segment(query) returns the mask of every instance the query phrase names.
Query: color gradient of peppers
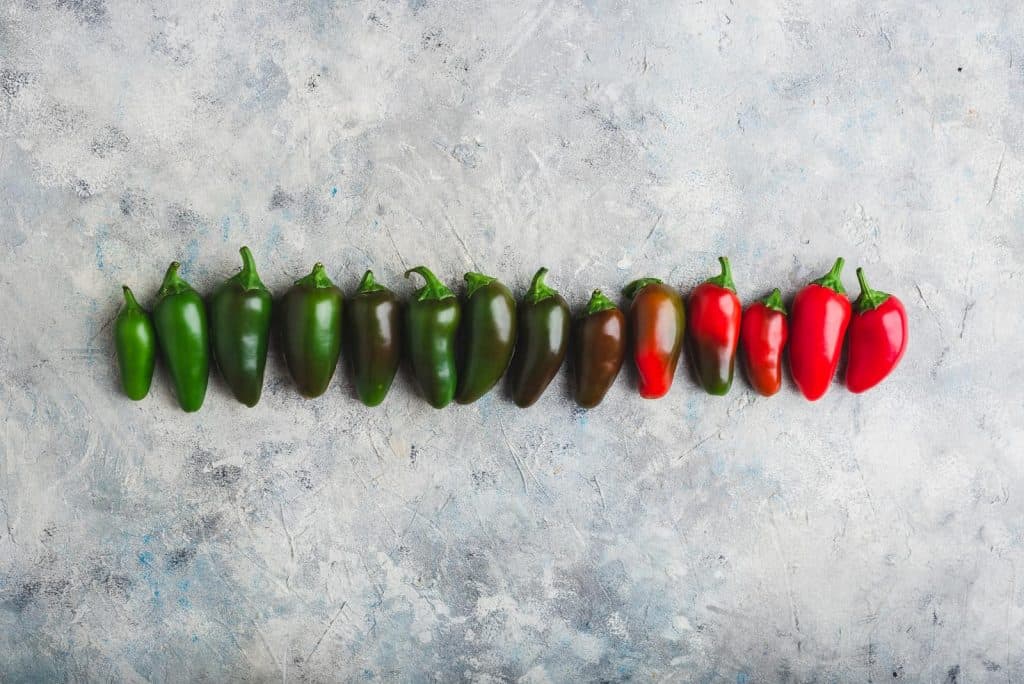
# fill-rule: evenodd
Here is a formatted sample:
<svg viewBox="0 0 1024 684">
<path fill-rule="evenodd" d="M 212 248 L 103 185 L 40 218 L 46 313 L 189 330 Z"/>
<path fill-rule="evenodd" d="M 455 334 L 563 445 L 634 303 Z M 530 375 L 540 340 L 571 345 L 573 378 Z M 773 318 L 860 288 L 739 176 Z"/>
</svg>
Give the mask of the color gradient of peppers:
<svg viewBox="0 0 1024 684">
<path fill-rule="evenodd" d="M 690 354 L 695 366 L 698 381 L 708 394 L 721 396 L 728 392 L 732 383 L 742 312 L 740 301 L 736 294 L 729 262 L 726 257 L 719 257 L 722 272 L 698 285 L 691 294 L 688 304 L 689 316 L 688 339 Z"/>
<path fill-rule="evenodd" d="M 251 251 L 244 245 L 240 251 L 243 264 L 242 269 L 215 289 L 209 300 L 210 330 L 214 358 L 221 373 L 236 399 L 250 408 L 258 403 L 262 391 L 270 331 L 272 296 L 259 278 Z"/>
<path fill-rule="evenodd" d="M 571 324 L 571 316 L 568 305 L 558 292 L 544 282 L 548 269 L 543 267 L 537 271 L 519 309 L 518 335 L 511 373 L 513 401 L 521 408 L 526 408 L 534 404 L 541 396 L 557 373 L 563 362 L 567 351 Z"/>
<path fill-rule="evenodd" d="M 416 291 L 407 308 L 407 338 L 410 357 L 414 374 L 421 390 L 430 405 L 439 409 L 448 405 L 454 397 L 457 384 L 456 341 L 461 314 L 459 301 L 448 287 L 441 283 L 431 271 L 423 265 L 407 270 L 406 277 L 417 272 L 425 281 L 425 285 Z"/>
<path fill-rule="evenodd" d="M 584 408 L 592 408 L 599 405 L 619 374 L 626 354 L 626 319 L 620 309 L 599 290 L 594 290 L 585 310 L 575 325 L 573 365 L 574 375 L 574 397 L 578 405 Z"/>
<path fill-rule="evenodd" d="M 782 300 L 780 290 L 775 288 L 769 296 L 749 306 L 743 314 L 740 335 L 740 346 L 749 382 L 756 392 L 767 397 L 775 394 L 781 389 L 783 353 L 788 337 L 788 326 L 787 313 Z"/>
<path fill-rule="evenodd" d="M 458 377 L 457 403 L 468 404 L 474 402 L 492 389 L 506 371 L 510 363 L 515 345 L 517 324 L 515 299 L 507 287 L 492 277 L 472 272 L 464 275 L 467 286 L 466 300 L 463 306 L 463 318 L 460 336 L 462 356 Z"/>
<path fill-rule="evenodd" d="M 347 303 L 345 309 L 347 328 L 345 335 L 347 343 L 347 353 L 352 371 L 355 389 L 358 397 L 367 406 L 377 406 L 384 400 L 392 384 L 400 363 L 402 350 L 401 331 L 401 305 L 395 293 L 375 280 L 372 271 L 368 270 L 364 275 L 355 294 Z"/>
<path fill-rule="evenodd" d="M 157 345 L 156 334 L 149 315 L 138 303 L 129 287 L 125 285 L 123 291 L 125 302 L 116 319 L 114 328 L 116 348 L 122 388 L 126 395 L 133 400 L 140 400 L 148 395 L 154 371 Z"/>
<path fill-rule="evenodd" d="M 795 297 L 792 306 L 789 351 L 790 367 L 794 382 L 808 400 L 815 401 L 826 393 L 833 379 L 839 360 L 844 337 L 851 317 L 851 306 L 841 281 L 841 273 L 845 260 L 839 257 L 829 273 L 804 287 Z"/>
<path fill-rule="evenodd" d="M 336 368 L 342 344 L 343 293 L 333 283 L 327 275 L 323 264 L 317 262 L 310 274 L 297 280 L 285 295 L 281 303 L 282 342 L 286 364 L 301 394 L 308 398 L 320 397 L 328 388 Z"/>
<path fill-rule="evenodd" d="M 679 293 L 656 278 L 643 278 L 628 284 L 623 293 L 633 300 L 629 312 L 629 326 L 633 359 L 638 373 L 639 393 L 643 398 L 654 399 L 664 396 L 672 385 L 682 347 L 686 320 L 684 305 Z"/>
<path fill-rule="evenodd" d="M 154 306 L 153 319 L 158 341 L 180 406 L 185 412 L 195 412 L 202 406 L 207 388 L 209 371 L 209 338 L 206 308 L 200 295 L 178 275 L 180 263 L 172 262 L 167 271 Z"/>
<path fill-rule="evenodd" d="M 860 393 L 872 388 L 889 375 L 902 358 L 907 346 L 908 334 L 908 321 L 905 309 L 898 297 L 871 289 L 867 282 L 862 267 L 856 270 L 861 292 L 854 304 L 854 312 L 849 328 L 848 362 L 846 372 L 846 385 L 851 392 Z"/>
</svg>

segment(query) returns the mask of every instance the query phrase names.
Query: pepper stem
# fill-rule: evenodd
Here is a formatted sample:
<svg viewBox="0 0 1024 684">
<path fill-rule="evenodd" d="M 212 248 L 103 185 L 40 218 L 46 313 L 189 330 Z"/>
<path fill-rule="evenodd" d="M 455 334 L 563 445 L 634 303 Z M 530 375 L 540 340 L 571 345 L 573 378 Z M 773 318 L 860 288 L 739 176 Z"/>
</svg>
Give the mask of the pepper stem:
<svg viewBox="0 0 1024 684">
<path fill-rule="evenodd" d="M 645 287 L 651 284 L 660 284 L 664 281 L 660 279 L 652 277 L 645 277 L 633 281 L 624 288 L 623 293 L 625 296 L 631 299 L 635 297 L 637 293 Z"/>
<path fill-rule="evenodd" d="M 363 294 L 385 290 L 385 288 L 375 280 L 372 270 L 367 270 L 360 282 L 357 290 L 357 294 Z"/>
<path fill-rule="evenodd" d="M 405 277 L 408 278 L 413 272 L 418 274 L 425 279 L 425 285 L 415 293 L 418 301 L 435 300 L 441 300 L 455 296 L 450 289 L 437 279 L 435 275 L 425 266 L 418 266 L 405 271 Z"/>
<path fill-rule="evenodd" d="M 130 309 L 134 309 L 141 308 L 136 299 L 132 291 L 127 285 L 123 285 L 122 287 L 126 304 L 126 308 Z"/>
<path fill-rule="evenodd" d="M 468 272 L 464 274 L 464 279 L 467 285 L 467 298 L 472 297 L 477 290 L 496 280 L 496 278 L 476 272 Z"/>
<path fill-rule="evenodd" d="M 841 274 L 845 261 L 843 257 L 838 257 L 831 270 L 825 275 L 811 282 L 812 283 L 831 289 L 839 294 L 846 294 L 841 278 Z"/>
<path fill-rule="evenodd" d="M 587 316 L 608 310 L 617 308 L 615 303 L 613 302 L 598 289 L 594 290 L 585 310 L 585 315 Z"/>
<path fill-rule="evenodd" d="M 780 290 L 776 287 L 769 295 L 761 300 L 761 303 L 766 307 L 770 309 L 786 315 L 787 311 L 783 302 Z"/>
<path fill-rule="evenodd" d="M 735 293 L 735 287 L 732 276 L 731 267 L 727 257 L 721 256 L 719 260 L 722 269 L 719 275 L 708 279 L 706 282 L 729 290 Z"/>
<path fill-rule="evenodd" d="M 525 297 L 526 301 L 532 304 L 536 304 L 546 299 L 556 295 L 557 291 L 552 288 L 545 283 L 544 279 L 549 270 L 545 267 L 542 267 L 535 273 Z"/>
<path fill-rule="evenodd" d="M 236 275 L 237 280 L 245 291 L 266 288 L 260 279 L 257 271 L 254 258 L 250 250 L 247 246 L 243 246 L 240 250 L 243 265 L 241 271 Z"/>
<path fill-rule="evenodd" d="M 178 271 L 181 265 L 179 262 L 175 261 L 169 265 L 158 293 L 158 297 L 163 297 L 181 292 L 190 289 L 190 285 L 179 276 Z"/>
<path fill-rule="evenodd" d="M 882 304 L 891 296 L 887 293 L 872 289 L 868 284 L 862 267 L 857 267 L 856 272 L 861 291 L 855 303 L 858 312 L 862 313 L 866 311 L 876 309 Z"/>
<path fill-rule="evenodd" d="M 295 281 L 295 285 L 307 286 L 318 289 L 332 287 L 333 283 L 328 276 L 324 266 L 321 262 L 316 262 L 310 274 Z"/>
</svg>

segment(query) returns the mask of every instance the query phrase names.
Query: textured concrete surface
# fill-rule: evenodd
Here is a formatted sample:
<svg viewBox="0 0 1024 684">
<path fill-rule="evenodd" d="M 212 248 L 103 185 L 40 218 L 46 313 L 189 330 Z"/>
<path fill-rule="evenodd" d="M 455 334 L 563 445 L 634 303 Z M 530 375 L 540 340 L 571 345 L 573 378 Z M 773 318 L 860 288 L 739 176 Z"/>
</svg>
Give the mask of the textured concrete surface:
<svg viewBox="0 0 1024 684">
<path fill-rule="evenodd" d="M 109 0 L 8 0 L 0 9 L 0 312 L 0 670 L 3 681 L 453 680 L 546 682 L 571 680 L 1016 682 L 1024 679 L 1024 404 L 1020 314 L 1024 291 L 1024 12 L 1018 2 L 611 2 L 259 2 L 147 3 Z M 170 260 L 203 292 L 235 271 L 240 244 L 252 246 L 267 284 L 279 292 L 320 258 L 347 290 L 367 266 L 402 293 L 412 289 L 400 271 L 422 261 L 453 283 L 470 267 L 498 274 L 521 292 L 539 264 L 576 307 L 598 286 L 615 290 L 637 275 L 660 275 L 686 290 L 711 273 L 718 254 L 731 255 L 741 296 L 751 300 L 778 284 L 790 296 L 841 253 L 908 304 L 911 346 L 898 373 L 873 393 L 854 397 L 839 385 L 815 406 L 788 390 L 762 401 L 740 383 L 725 399 L 704 397 L 683 372 L 668 399 L 645 404 L 624 375 L 598 411 L 575 411 L 562 376 L 535 408 L 521 412 L 500 394 L 470 407 L 430 410 L 403 378 L 382 408 L 362 409 L 343 376 L 320 401 L 301 400 L 275 357 L 262 404 L 247 411 L 216 380 L 199 415 L 178 411 L 162 376 L 149 399 L 134 405 L 116 390 L 110 325 L 125 282 L 149 303 Z"/>
</svg>

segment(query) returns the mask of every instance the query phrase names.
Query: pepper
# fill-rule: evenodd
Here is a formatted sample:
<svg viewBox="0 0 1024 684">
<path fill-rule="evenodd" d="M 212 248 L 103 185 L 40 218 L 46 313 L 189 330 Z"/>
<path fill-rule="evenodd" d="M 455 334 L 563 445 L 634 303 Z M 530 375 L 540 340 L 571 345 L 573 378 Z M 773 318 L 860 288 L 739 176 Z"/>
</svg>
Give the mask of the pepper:
<svg viewBox="0 0 1024 684">
<path fill-rule="evenodd" d="M 462 356 L 458 377 L 456 400 L 460 405 L 474 402 L 492 389 L 506 371 L 511 360 L 516 339 L 516 306 L 514 297 L 507 287 L 493 277 L 471 272 L 464 275 L 467 285 L 466 300 L 463 306 L 464 314 L 460 335 Z"/>
<path fill-rule="evenodd" d="M 541 268 L 537 272 L 519 310 L 518 321 L 518 335 L 511 376 L 513 401 L 521 408 L 527 408 L 538 400 L 557 373 L 567 353 L 571 317 L 568 304 L 556 291 L 543 282 L 549 269 Z"/>
<path fill-rule="evenodd" d="M 157 296 L 153 312 L 153 319 L 158 341 L 181 408 L 188 413 L 196 411 L 202 406 L 207 388 L 209 369 L 209 339 L 206 308 L 200 295 L 178 275 L 179 262 L 171 262 Z"/>
<path fill-rule="evenodd" d="M 855 311 L 850 322 L 849 333 L 848 361 L 846 373 L 846 385 L 850 391 L 858 393 L 871 389 L 891 373 L 901 359 L 907 347 L 908 333 L 908 323 L 906 311 L 901 301 L 893 295 L 871 289 L 867 282 L 862 267 L 856 270 L 861 292 L 854 304 Z"/>
<path fill-rule="evenodd" d="M 575 400 L 582 408 L 593 408 L 600 403 L 618 375 L 626 355 L 626 319 L 620 309 L 599 290 L 594 290 L 583 315 L 577 320 L 574 340 Z"/>
<path fill-rule="evenodd" d="M 791 317 L 791 331 L 789 347 L 789 361 L 794 382 L 808 400 L 815 401 L 826 393 L 835 373 L 839 360 L 843 341 L 851 315 L 851 306 L 841 282 L 841 273 L 845 260 L 839 257 L 829 273 L 804 287 L 794 298 Z"/>
<path fill-rule="evenodd" d="M 308 398 L 318 397 L 326 391 L 334 374 L 341 350 L 342 338 L 343 293 L 333 283 L 327 275 L 323 264 L 318 262 L 314 266 L 310 274 L 297 280 L 284 297 L 282 302 L 283 348 L 287 366 L 301 394 Z"/>
<path fill-rule="evenodd" d="M 695 365 L 698 381 L 708 394 L 719 396 L 727 394 L 732 385 L 742 312 L 742 307 L 736 293 L 729 262 L 726 257 L 719 257 L 722 272 L 698 285 L 691 294 L 688 305 L 690 320 L 688 343 L 691 357 Z"/>
<path fill-rule="evenodd" d="M 460 304 L 454 294 L 425 266 L 419 266 L 408 270 L 405 274 L 407 278 L 413 273 L 417 273 L 425 279 L 425 285 L 416 291 L 407 309 L 408 346 L 414 374 L 425 397 L 432 406 L 439 409 L 449 404 L 454 397 L 457 380 L 456 357 L 456 340 L 460 317 Z"/>
<path fill-rule="evenodd" d="M 129 287 L 125 284 L 123 291 L 125 302 L 115 321 L 115 343 L 123 391 L 130 398 L 136 401 L 148 396 L 154 371 L 157 344 L 155 331 L 149 315 L 138 303 Z"/>
<path fill-rule="evenodd" d="M 788 338 L 788 326 L 787 313 L 782 300 L 780 290 L 775 288 L 769 296 L 749 306 L 743 314 L 740 336 L 740 346 L 742 350 L 748 378 L 753 388 L 760 394 L 767 397 L 775 394 L 781 389 L 783 352 Z"/>
<path fill-rule="evenodd" d="M 348 357 L 350 361 L 357 396 L 366 406 L 377 406 L 384 400 L 392 384 L 401 360 L 401 305 L 395 293 L 375 280 L 372 271 L 368 270 L 364 275 L 354 296 L 349 301 L 346 306 Z"/>
<path fill-rule="evenodd" d="M 632 300 L 629 315 L 629 325 L 633 358 L 639 377 L 639 392 L 641 397 L 649 399 L 659 398 L 667 394 L 672 385 L 682 347 L 686 318 L 683 301 L 678 292 L 656 278 L 643 278 L 628 284 L 623 293 Z"/>
<path fill-rule="evenodd" d="M 243 264 L 242 269 L 215 289 L 210 298 L 210 326 L 213 354 L 222 375 L 237 400 L 249 407 L 255 406 L 259 401 L 263 385 L 271 320 L 272 296 L 259 278 L 252 253 L 246 245 L 240 249 Z"/>
</svg>

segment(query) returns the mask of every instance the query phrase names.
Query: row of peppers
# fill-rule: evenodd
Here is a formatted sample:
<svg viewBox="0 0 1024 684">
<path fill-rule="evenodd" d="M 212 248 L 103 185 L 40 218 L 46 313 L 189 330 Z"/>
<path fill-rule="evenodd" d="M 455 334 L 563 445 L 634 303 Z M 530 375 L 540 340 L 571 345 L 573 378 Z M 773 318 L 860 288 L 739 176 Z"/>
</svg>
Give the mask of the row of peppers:
<svg viewBox="0 0 1024 684">
<path fill-rule="evenodd" d="M 149 391 L 159 347 L 181 406 L 186 412 L 200 409 L 207 387 L 211 354 L 236 399 L 250 407 L 260 400 L 271 328 L 276 317 L 286 364 L 301 394 L 312 399 L 328 389 L 345 342 L 357 394 L 368 407 L 380 404 L 386 397 L 403 356 L 407 354 L 420 389 L 430 405 L 441 409 L 453 400 L 468 405 L 488 393 L 509 371 L 512 398 L 519 407 L 529 407 L 543 394 L 563 363 L 573 338 L 574 395 L 579 406 L 597 407 L 616 378 L 631 349 L 641 397 L 655 399 L 670 391 L 685 337 L 700 385 L 711 395 L 725 395 L 732 385 L 737 349 L 741 350 L 751 385 L 760 395 L 771 396 L 781 388 L 784 351 L 787 345 L 792 380 L 808 400 L 824 396 L 837 369 L 845 337 L 849 338 L 845 383 L 852 392 L 864 392 L 885 378 L 900 361 L 907 345 L 907 316 L 898 297 L 869 288 L 862 269 L 856 270 L 862 292 L 851 307 L 840 278 L 844 260 L 839 258 L 829 273 L 807 285 L 796 296 L 788 316 L 779 290 L 742 310 L 727 257 L 720 257 L 721 273 L 698 285 L 685 304 L 679 292 L 656 278 L 641 278 L 624 289 L 631 302 L 627 316 L 598 289 L 574 323 L 566 300 L 545 282 L 547 268 L 540 268 L 519 305 L 508 288 L 493 277 L 467 272 L 465 297 L 462 301 L 425 266 L 410 269 L 405 275 L 419 274 L 425 282 L 404 307 L 397 295 L 366 272 L 354 296 L 347 300 L 320 263 L 292 286 L 277 306 L 259 278 L 250 249 L 241 247 L 242 270 L 215 289 L 207 303 L 180 275 L 178 262 L 170 264 L 150 316 L 124 286 L 125 305 L 116 319 L 115 336 L 123 389 L 131 399 L 143 399 Z"/>
</svg>

